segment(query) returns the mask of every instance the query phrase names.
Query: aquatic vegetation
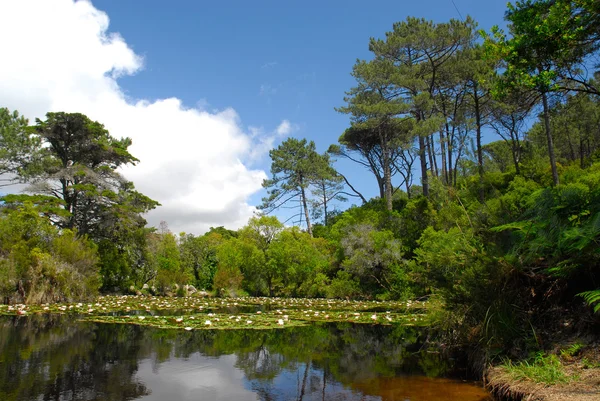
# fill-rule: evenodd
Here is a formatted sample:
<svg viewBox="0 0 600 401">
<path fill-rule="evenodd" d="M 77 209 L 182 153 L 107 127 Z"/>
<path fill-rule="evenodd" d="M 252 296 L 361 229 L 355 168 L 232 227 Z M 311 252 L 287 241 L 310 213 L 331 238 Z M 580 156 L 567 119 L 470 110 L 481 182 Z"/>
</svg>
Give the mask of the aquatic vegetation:
<svg viewBox="0 0 600 401">
<path fill-rule="evenodd" d="M 57 314 L 73 314 L 82 320 L 107 323 L 133 324 L 147 326 L 190 330 L 205 329 L 237 329 L 241 328 L 266 329 L 305 325 L 314 322 L 343 322 L 386 325 L 396 324 L 409 325 L 427 325 L 427 303 L 418 301 L 398 302 L 358 301 L 321 299 L 283 298 L 259 298 L 255 297 L 237 298 L 177 298 L 138 296 L 101 296 L 93 302 L 85 303 L 27 305 L 0 305 L 0 315 Z"/>
</svg>

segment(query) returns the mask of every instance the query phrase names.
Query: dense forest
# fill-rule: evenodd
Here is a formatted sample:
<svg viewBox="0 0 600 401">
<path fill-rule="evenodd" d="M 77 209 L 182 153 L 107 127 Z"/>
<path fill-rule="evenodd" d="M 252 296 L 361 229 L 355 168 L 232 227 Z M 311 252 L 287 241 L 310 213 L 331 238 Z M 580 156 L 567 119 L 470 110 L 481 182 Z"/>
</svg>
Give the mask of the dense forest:
<svg viewBox="0 0 600 401">
<path fill-rule="evenodd" d="M 219 226 L 200 236 L 170 233 L 167 223 L 148 229 L 143 214 L 161 205 L 141 193 L 119 173 L 119 167 L 138 162 L 128 150 L 132 140 L 114 138 L 102 124 L 77 113 L 51 112 L 33 125 L 16 111 L 0 108 L 0 178 L 4 184 L 26 183 L 26 192 L 2 197 L 0 224 L 0 293 L 6 303 L 43 303 L 87 298 L 100 292 L 141 293 L 180 296 L 203 290 L 218 296 L 247 295 L 363 299 L 436 299 L 443 305 L 443 319 L 456 337 L 498 348 L 531 346 L 541 341 L 540 328 L 555 332 L 570 325 L 582 330 L 598 325 L 600 303 L 600 75 L 597 71 L 600 41 L 600 3 L 593 0 L 526 0 L 510 6 L 505 16 L 509 30 L 480 31 L 472 18 L 438 23 L 410 17 L 395 24 L 385 37 L 368 41 L 372 59 L 358 60 L 351 70 L 356 85 L 348 90 L 337 111 L 350 117 L 348 127 L 325 153 L 319 153 L 314 143 L 291 137 L 271 151 L 271 178 L 262 183 L 267 192 L 257 215 L 236 232 Z M 354 188 L 352 177 L 334 167 L 339 159 L 348 159 L 367 169 L 380 195 L 370 200 Z M 291 222 L 303 222 L 294 228 L 270 214 L 283 206 L 294 210 Z M 358 204 L 342 212 L 338 207 L 349 199 Z"/>
</svg>

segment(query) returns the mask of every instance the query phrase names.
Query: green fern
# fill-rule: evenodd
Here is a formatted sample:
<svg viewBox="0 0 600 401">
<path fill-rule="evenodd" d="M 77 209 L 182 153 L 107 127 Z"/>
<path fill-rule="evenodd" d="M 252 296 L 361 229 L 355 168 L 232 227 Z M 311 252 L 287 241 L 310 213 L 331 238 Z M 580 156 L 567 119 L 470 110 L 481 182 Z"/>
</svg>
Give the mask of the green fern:
<svg viewBox="0 0 600 401">
<path fill-rule="evenodd" d="M 591 306 L 594 304 L 596 304 L 594 307 L 594 312 L 596 312 L 600 311 L 600 289 L 597 290 L 584 292 L 577 295 L 583 297 L 586 302 Z"/>
</svg>

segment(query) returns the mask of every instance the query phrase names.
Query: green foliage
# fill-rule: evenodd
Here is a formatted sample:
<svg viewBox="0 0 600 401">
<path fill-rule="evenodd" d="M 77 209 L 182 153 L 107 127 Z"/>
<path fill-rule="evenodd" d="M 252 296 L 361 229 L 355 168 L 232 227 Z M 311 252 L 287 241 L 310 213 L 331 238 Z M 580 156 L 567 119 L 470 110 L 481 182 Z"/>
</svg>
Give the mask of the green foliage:
<svg viewBox="0 0 600 401">
<path fill-rule="evenodd" d="M 364 224 L 349 227 L 341 241 L 341 245 L 344 257 L 341 267 L 359 281 L 363 290 L 363 296 L 372 296 L 383 290 L 390 291 L 392 277 L 397 277 L 398 266 L 402 265 L 403 261 L 402 245 L 400 241 L 396 239 L 391 231 L 385 230 L 377 230 L 372 226 Z"/>
<path fill-rule="evenodd" d="M 88 299 L 96 294 L 101 282 L 97 271 L 97 247 L 85 237 L 77 237 L 73 231 L 67 230 L 60 231 L 41 215 L 39 210 L 30 203 L 26 202 L 16 207 L 4 208 L 0 217 L 0 295 L 13 302 L 39 303 Z"/>
<path fill-rule="evenodd" d="M 580 343 L 581 342 L 576 342 L 567 348 L 562 350 L 561 351 L 561 357 L 572 357 L 578 355 L 583 348 L 584 348 L 584 344 Z"/>
<path fill-rule="evenodd" d="M 253 273 L 264 264 L 264 254 L 254 245 L 236 238 L 234 238 L 219 245 L 217 252 L 218 266 L 215 276 L 213 286 L 219 296 L 238 296 L 242 287 L 243 274 L 242 269 Z M 252 286 L 257 283 L 249 281 L 248 285 Z"/>
<path fill-rule="evenodd" d="M 216 230 L 211 230 L 203 236 L 196 237 L 190 234 L 180 234 L 179 245 L 182 266 L 185 271 L 193 272 L 195 286 L 200 289 L 212 289 L 212 285 L 217 268 L 217 249 L 220 244 L 228 238 L 233 238 L 233 236 L 225 237 Z M 236 237 L 238 234 L 234 232 Z"/>
<path fill-rule="evenodd" d="M 583 297 L 586 302 L 591 306 L 593 306 L 594 310 L 596 313 L 600 311 L 600 290 L 597 290 L 593 291 L 589 291 L 579 294 L 579 296 Z"/>
<path fill-rule="evenodd" d="M 16 111 L 11 112 L 6 108 L 0 108 L 0 176 L 7 174 L 14 174 L 14 176 L 6 178 L 6 176 L 0 178 L 0 186 L 14 182 L 24 181 L 28 177 L 38 172 L 40 168 L 41 156 L 41 143 L 40 138 L 34 136 L 28 126 L 28 120 L 22 116 Z"/>
<path fill-rule="evenodd" d="M 575 175 L 565 174 L 565 183 L 559 187 L 542 189 L 534 192 L 525 198 L 527 203 L 524 218 L 496 228 L 495 231 L 510 230 L 516 234 L 519 240 L 513 251 L 523 259 L 524 264 L 545 267 L 549 273 L 559 276 L 567 276 L 575 274 L 579 269 L 591 269 L 598 264 L 597 241 L 600 235 L 600 188 L 597 167 Z"/>
<path fill-rule="evenodd" d="M 533 361 L 524 361 L 516 363 L 506 360 L 502 366 L 514 380 L 522 380 L 526 379 L 538 383 L 549 385 L 560 383 L 566 383 L 576 378 L 567 375 L 559 358 L 555 355 L 544 356 L 543 354 L 538 354 Z"/>
<path fill-rule="evenodd" d="M 327 241 L 323 239 L 315 239 L 306 233 L 301 232 L 296 228 L 284 230 L 272 244 L 266 254 L 267 258 L 266 269 L 271 269 L 277 272 L 281 280 L 281 294 L 288 296 L 305 296 L 309 292 L 322 294 L 322 290 L 316 291 L 314 280 L 325 281 L 323 275 L 317 278 L 315 274 L 326 272 L 330 261 L 327 252 Z"/>
<path fill-rule="evenodd" d="M 327 292 L 328 297 L 333 298 L 339 298 L 352 299 L 360 296 L 362 292 L 360 289 L 360 281 L 356 278 L 352 277 L 350 273 L 344 270 L 340 270 L 332 280 Z"/>
<path fill-rule="evenodd" d="M 486 259 L 486 254 L 470 230 L 457 227 L 446 230 L 437 231 L 430 227 L 424 231 L 422 236 L 419 240 L 419 247 L 415 251 L 417 266 L 416 273 L 422 283 L 426 288 L 437 289 L 442 292 L 447 301 L 454 304 L 468 304 L 477 300 L 478 287 L 485 286 L 487 273 L 486 269 L 489 263 Z"/>
<path fill-rule="evenodd" d="M 309 215 L 307 190 L 311 184 L 331 178 L 333 174 L 328 156 L 317 153 L 314 141 L 308 142 L 304 139 L 300 140 L 293 138 L 288 138 L 275 149 L 270 150 L 269 154 L 272 160 L 271 169 L 272 178 L 264 180 L 262 186 L 267 189 L 267 194 L 259 208 L 269 213 L 281 207 L 296 198 L 299 202 L 299 211 L 298 216 L 302 216 L 305 220 L 308 232 L 312 236 L 312 228 Z"/>
<path fill-rule="evenodd" d="M 190 282 L 193 276 L 191 271 L 185 269 L 185 265 L 182 266 L 180 250 L 176 236 L 167 230 L 162 230 L 164 232 L 151 234 L 150 241 L 151 258 L 156 270 L 156 276 L 155 280 L 158 291 L 162 293 L 174 293 Z M 180 293 L 177 295 L 184 295 Z"/>
</svg>

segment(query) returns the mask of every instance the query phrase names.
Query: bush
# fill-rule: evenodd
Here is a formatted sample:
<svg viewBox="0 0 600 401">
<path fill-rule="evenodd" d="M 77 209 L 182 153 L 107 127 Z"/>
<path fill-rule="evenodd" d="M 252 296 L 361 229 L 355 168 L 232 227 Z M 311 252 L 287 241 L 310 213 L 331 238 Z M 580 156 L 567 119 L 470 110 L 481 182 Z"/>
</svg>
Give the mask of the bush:
<svg viewBox="0 0 600 401">
<path fill-rule="evenodd" d="M 9 302 L 42 303 L 88 299 L 96 294 L 101 282 L 97 269 L 97 247 L 85 237 L 77 237 L 75 232 L 68 230 L 60 231 L 39 213 L 31 204 L 26 203 L 14 209 L 4 209 L 4 213 L 0 218 L 0 294 Z"/>
<path fill-rule="evenodd" d="M 351 277 L 350 273 L 343 270 L 339 270 L 335 278 L 333 278 L 330 285 L 327 290 L 327 296 L 330 298 L 356 298 L 361 294 L 359 281 Z"/>
</svg>

